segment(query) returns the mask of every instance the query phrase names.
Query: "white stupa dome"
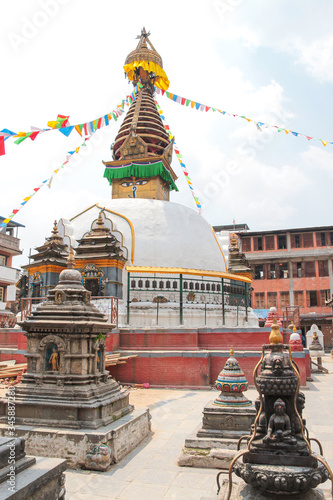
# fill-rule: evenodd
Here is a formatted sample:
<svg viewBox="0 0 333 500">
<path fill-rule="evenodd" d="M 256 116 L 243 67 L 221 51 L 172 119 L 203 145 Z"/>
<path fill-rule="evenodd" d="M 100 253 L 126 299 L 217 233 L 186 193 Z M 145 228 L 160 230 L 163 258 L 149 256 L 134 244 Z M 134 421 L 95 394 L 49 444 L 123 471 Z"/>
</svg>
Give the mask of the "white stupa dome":
<svg viewBox="0 0 333 500">
<path fill-rule="evenodd" d="M 123 199 L 104 200 L 90 207 L 83 212 L 75 216 L 70 221 L 60 220 L 59 231 L 65 236 L 70 237 L 73 247 L 77 245 L 76 241 L 89 231 L 93 222 L 98 216 L 100 210 L 104 209 L 105 218 L 112 221 L 112 232 L 127 250 L 127 264 L 135 266 L 164 267 L 180 268 L 223 272 L 227 271 L 225 258 L 216 237 L 213 229 L 207 221 L 194 210 L 180 204 L 165 201 L 135 198 Z"/>
</svg>

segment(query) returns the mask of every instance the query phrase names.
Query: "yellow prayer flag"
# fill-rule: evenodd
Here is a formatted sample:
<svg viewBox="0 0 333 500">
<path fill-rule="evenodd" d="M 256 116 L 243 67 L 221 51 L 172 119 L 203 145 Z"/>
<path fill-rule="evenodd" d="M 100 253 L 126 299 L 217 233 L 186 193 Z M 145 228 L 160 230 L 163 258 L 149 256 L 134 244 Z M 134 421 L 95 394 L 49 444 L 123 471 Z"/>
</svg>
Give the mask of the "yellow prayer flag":
<svg viewBox="0 0 333 500">
<path fill-rule="evenodd" d="M 321 143 L 322 142 L 324 146 L 327 146 L 328 142 L 329 141 L 323 141 L 322 139 Z"/>
<path fill-rule="evenodd" d="M 82 135 L 79 125 L 75 125 L 75 129 L 80 135 L 81 137 Z"/>
</svg>

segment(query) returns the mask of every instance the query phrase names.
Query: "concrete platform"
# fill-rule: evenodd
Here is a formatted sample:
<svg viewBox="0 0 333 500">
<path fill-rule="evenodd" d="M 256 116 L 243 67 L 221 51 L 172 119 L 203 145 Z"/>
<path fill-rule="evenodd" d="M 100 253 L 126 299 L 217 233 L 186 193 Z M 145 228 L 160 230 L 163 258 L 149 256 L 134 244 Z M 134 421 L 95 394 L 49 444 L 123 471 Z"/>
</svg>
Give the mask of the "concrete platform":
<svg viewBox="0 0 333 500">
<path fill-rule="evenodd" d="M 15 427 L 15 437 L 23 437 L 26 441 L 26 451 L 28 455 L 55 457 L 66 459 L 68 467 L 75 468 L 80 468 L 85 466 L 86 460 L 86 454 L 92 451 L 94 447 L 105 444 L 109 447 L 111 459 L 111 463 L 117 463 L 136 447 L 140 442 L 150 434 L 150 414 L 148 409 L 137 409 L 112 423 L 106 426 L 95 429 L 60 429 L 44 427 L 36 427 L 19 425 Z M 8 426 L 5 424 L 0 424 L 0 436 L 8 436 Z"/>
</svg>

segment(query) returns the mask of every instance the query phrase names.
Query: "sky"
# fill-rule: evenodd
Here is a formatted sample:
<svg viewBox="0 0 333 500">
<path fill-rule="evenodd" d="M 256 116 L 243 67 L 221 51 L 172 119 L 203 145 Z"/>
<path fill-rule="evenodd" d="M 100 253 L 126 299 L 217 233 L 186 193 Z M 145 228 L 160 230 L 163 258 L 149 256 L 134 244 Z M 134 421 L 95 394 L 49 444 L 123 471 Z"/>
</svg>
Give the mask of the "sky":
<svg viewBox="0 0 333 500">
<path fill-rule="evenodd" d="M 3 4 L 0 23 L 2 66 L 0 113 L 0 130 L 29 131 L 31 126 L 43 128 L 59 114 L 70 115 L 70 124 L 85 123 L 110 112 L 132 91 L 132 85 L 124 78 L 123 64 L 128 53 L 135 49 L 142 26 L 151 32 L 150 38 L 163 60 L 163 66 L 170 81 L 170 92 L 213 107 L 328 141 L 333 141 L 333 38 L 331 27 L 333 4 L 327 1 L 293 0 L 222 0 L 157 2 L 148 0 L 115 2 L 103 0 L 14 0 Z M 158 95 L 158 100 L 192 179 L 193 186 L 203 206 L 202 216 L 212 225 L 247 223 L 252 230 L 332 225 L 333 144 L 325 146 L 319 141 L 311 141 L 269 128 L 259 131 L 255 125 L 239 118 L 212 112 L 202 112 L 187 108 Z M 94 203 L 111 197 L 111 189 L 103 174 L 103 162 L 111 159 L 110 147 L 124 118 L 94 134 L 87 147 L 54 177 L 50 188 L 45 186 L 24 206 L 14 219 L 25 226 L 19 233 L 23 255 L 14 259 L 15 268 L 26 263 L 29 250 L 41 245 L 50 234 L 55 219 L 71 217 Z M 29 139 L 16 146 L 13 139 L 6 140 L 6 155 L 0 157 L 1 177 L 1 216 L 8 215 L 65 161 L 66 153 L 83 143 L 76 131 L 67 138 L 56 130 L 38 136 L 34 142 Z M 197 209 L 175 155 L 172 166 L 178 176 L 179 193 L 172 192 L 171 201 Z"/>
</svg>

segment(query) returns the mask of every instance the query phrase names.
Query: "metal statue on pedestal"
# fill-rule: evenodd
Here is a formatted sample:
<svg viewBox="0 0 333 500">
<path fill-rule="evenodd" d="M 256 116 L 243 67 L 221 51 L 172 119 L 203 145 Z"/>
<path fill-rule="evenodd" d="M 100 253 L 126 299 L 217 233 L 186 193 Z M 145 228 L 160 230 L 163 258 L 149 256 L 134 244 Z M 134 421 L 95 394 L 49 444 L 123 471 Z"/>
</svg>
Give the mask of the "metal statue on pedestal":
<svg viewBox="0 0 333 500">
<path fill-rule="evenodd" d="M 301 495 L 332 477 L 332 472 L 322 455 L 322 447 L 318 440 L 309 437 L 302 414 L 305 400 L 304 394 L 299 392 L 300 384 L 300 378 L 297 366 L 293 360 L 290 346 L 282 344 L 283 340 L 275 319 L 269 339 L 271 344 L 262 346 L 262 356 L 254 371 L 254 381 L 259 394 L 259 401 L 257 405 L 257 414 L 253 427 L 251 437 L 245 436 L 239 440 L 238 450 L 242 439 L 248 439 L 247 449 L 239 452 L 230 464 L 229 473 L 229 488 L 226 500 L 230 498 L 232 486 L 232 472 L 234 472 L 252 487 L 267 494 L 282 495 L 280 494 Z M 311 441 L 315 441 L 319 445 L 320 455 L 315 454 L 311 447 Z M 244 463 L 236 462 L 242 455 Z"/>
</svg>

